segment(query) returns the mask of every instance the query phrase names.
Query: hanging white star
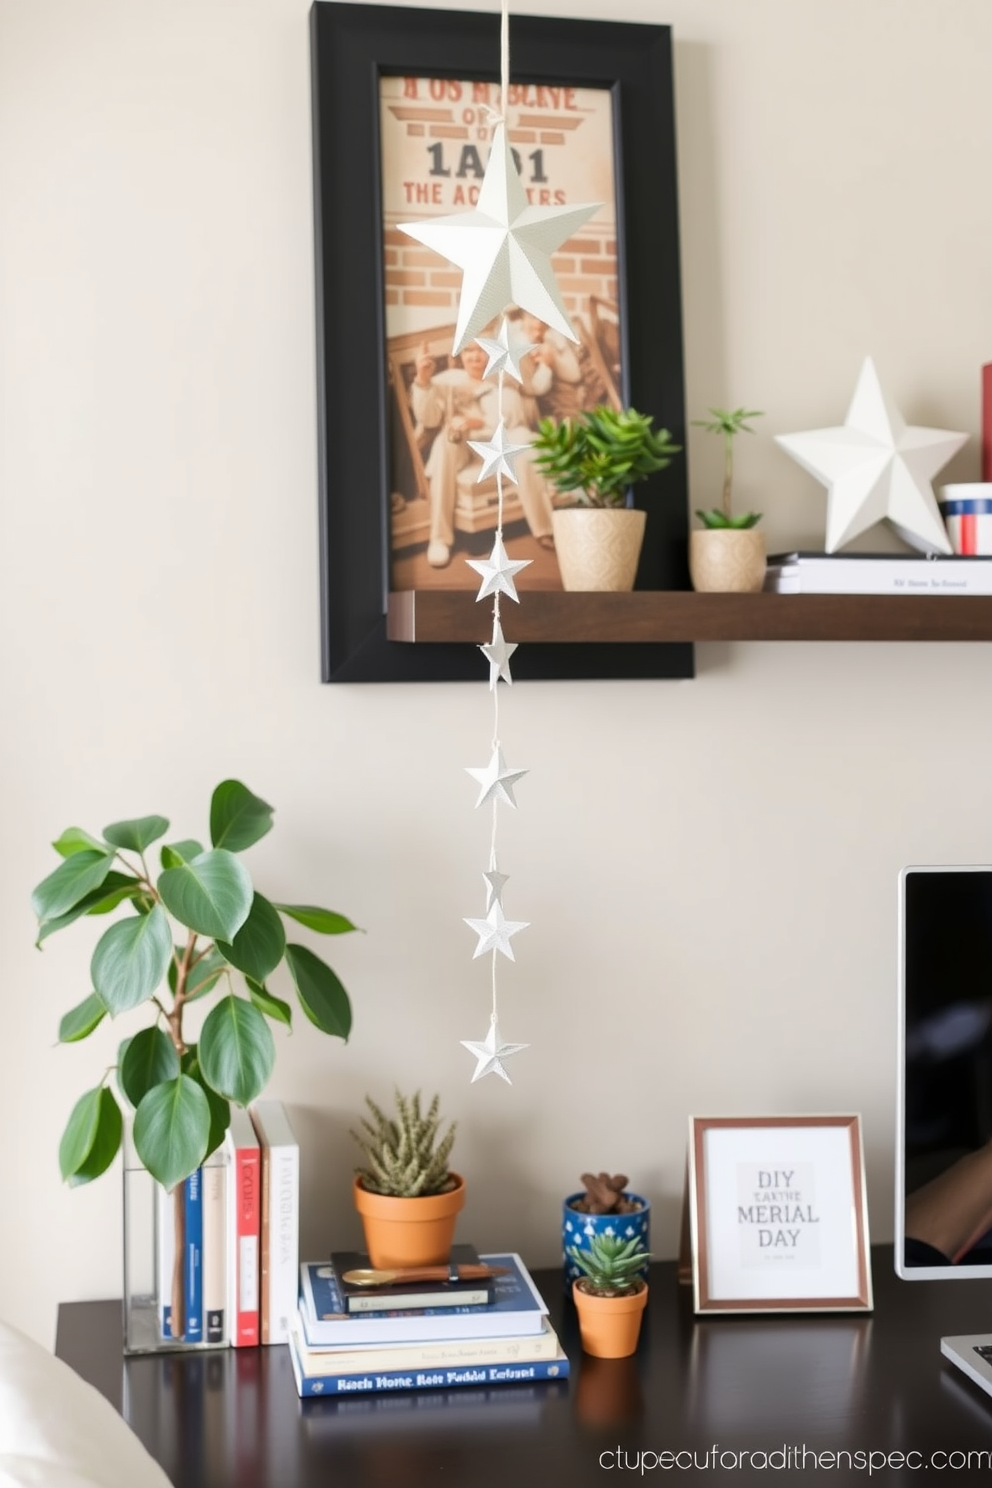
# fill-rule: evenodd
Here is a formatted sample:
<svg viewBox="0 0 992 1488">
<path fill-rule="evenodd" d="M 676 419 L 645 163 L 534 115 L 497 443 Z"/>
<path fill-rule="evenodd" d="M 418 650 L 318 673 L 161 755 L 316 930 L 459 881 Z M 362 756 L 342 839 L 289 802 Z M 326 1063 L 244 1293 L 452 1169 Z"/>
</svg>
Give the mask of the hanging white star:
<svg viewBox="0 0 992 1488">
<path fill-rule="evenodd" d="M 530 207 L 512 157 L 504 123 L 494 130 L 491 151 L 475 210 L 398 226 L 400 230 L 420 241 L 464 271 L 453 349 L 456 354 L 511 303 L 534 314 L 572 340 L 577 340 L 556 284 L 550 256 L 600 207 L 598 203 L 564 207 Z"/>
<path fill-rule="evenodd" d="M 493 640 L 489 643 L 480 645 L 479 649 L 483 652 L 490 664 L 490 690 L 494 689 L 501 678 L 511 685 L 513 680 L 509 668 L 510 657 L 517 648 L 517 643 L 508 643 L 504 638 L 500 622 L 496 621 L 494 625 Z"/>
<path fill-rule="evenodd" d="M 530 564 L 533 560 L 510 560 L 504 547 L 501 534 L 497 532 L 493 548 L 489 558 L 485 560 L 466 560 L 466 562 L 482 576 L 483 582 L 476 597 L 476 602 L 488 596 L 494 595 L 498 592 L 506 593 L 510 599 L 519 603 L 513 578 L 517 573 Z"/>
<path fill-rule="evenodd" d="M 506 766 L 501 749 L 498 744 L 494 749 L 489 765 L 482 768 L 466 767 L 467 772 L 480 783 L 480 792 L 476 803 L 476 807 L 494 799 L 504 801 L 515 809 L 516 803 L 513 793 L 513 788 L 516 782 L 526 774 L 528 770 L 511 770 Z"/>
<path fill-rule="evenodd" d="M 504 423 L 501 419 L 489 441 L 485 442 L 468 440 L 468 445 L 483 459 L 480 473 L 476 478 L 477 483 L 498 472 L 512 481 L 517 482 L 513 461 L 516 455 L 530 448 L 529 444 L 515 445 L 507 441 Z"/>
<path fill-rule="evenodd" d="M 529 1047 L 529 1044 L 508 1044 L 501 1040 L 497 1019 L 494 1015 L 485 1041 L 459 1041 L 477 1058 L 477 1066 L 472 1078 L 472 1083 L 489 1074 L 495 1073 L 508 1083 L 512 1083 L 502 1061 Z"/>
<path fill-rule="evenodd" d="M 476 337 L 477 344 L 485 350 L 489 359 L 484 374 L 488 376 L 505 370 L 520 383 L 524 380 L 520 367 L 520 362 L 536 345 L 515 329 L 514 324 L 504 317 L 497 338 Z"/>
<path fill-rule="evenodd" d="M 865 359 L 844 426 L 776 436 L 776 442 L 805 469 L 828 487 L 825 549 L 831 554 L 880 520 L 887 519 L 908 544 L 925 552 L 951 553 L 952 549 L 930 481 L 968 439 L 964 433 L 906 425 L 892 401 L 884 395 L 871 357 Z"/>
<path fill-rule="evenodd" d="M 497 901 L 492 906 L 485 919 L 463 917 L 466 924 L 476 932 L 479 938 L 477 946 L 473 954 L 473 959 L 489 952 L 500 952 L 511 960 L 516 960 L 510 943 L 511 937 L 523 929 L 528 927 L 530 922 L 516 922 L 507 920 L 504 915 L 501 904 Z"/>
<path fill-rule="evenodd" d="M 487 886 L 487 914 L 492 910 L 493 906 L 502 904 L 501 896 L 504 885 L 508 881 L 509 875 L 503 874 L 498 871 L 498 865 L 494 854 L 491 861 L 491 868 L 483 873 L 484 880 Z"/>
</svg>

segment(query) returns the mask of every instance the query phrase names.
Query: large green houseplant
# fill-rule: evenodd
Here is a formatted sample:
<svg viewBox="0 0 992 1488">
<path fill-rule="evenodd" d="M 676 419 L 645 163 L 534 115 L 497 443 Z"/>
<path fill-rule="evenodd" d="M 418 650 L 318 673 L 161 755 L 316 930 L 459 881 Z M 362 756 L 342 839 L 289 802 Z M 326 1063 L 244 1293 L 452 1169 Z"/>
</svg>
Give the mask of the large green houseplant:
<svg viewBox="0 0 992 1488">
<path fill-rule="evenodd" d="M 573 496 L 574 505 L 556 509 L 551 517 L 562 582 L 566 590 L 630 590 L 633 586 L 645 528 L 646 512 L 634 508 L 630 487 L 666 467 L 679 449 L 667 429 L 655 430 L 652 417 L 631 408 L 619 410 L 602 404 L 559 422 L 541 419 L 533 446 L 536 466 L 561 494 Z"/>
<path fill-rule="evenodd" d="M 292 1007 L 269 990 L 267 979 L 284 961 L 305 1016 L 323 1032 L 347 1040 L 351 1025 L 350 999 L 335 972 L 305 946 L 286 942 L 285 919 L 321 933 L 336 934 L 356 929 L 344 915 L 307 905 L 272 903 L 256 891 L 240 856 L 271 829 L 273 809 L 236 780 L 225 780 L 213 791 L 209 818 L 210 848 L 190 839 L 166 841 L 159 849 L 160 869 L 153 870 L 146 855 L 169 831 L 168 819 L 155 815 L 115 822 L 96 836 L 73 826 L 52 844 L 64 861 L 35 888 L 31 901 L 39 922 L 38 942 L 84 917 L 126 911 L 99 937 L 90 964 L 93 990 L 60 1020 L 59 1042 L 83 1041 L 108 1016 L 115 1018 L 144 1006 L 153 1021 L 121 1042 L 116 1066 L 76 1102 L 61 1140 L 59 1156 L 62 1177 L 73 1185 L 89 1182 L 107 1170 L 122 1143 L 124 1110 L 133 1112 L 133 1142 L 140 1160 L 159 1183 L 170 1190 L 196 1170 L 224 1139 L 232 1102 L 245 1107 L 265 1089 L 276 1055 L 269 1020 L 291 1026 Z M 189 1005 L 211 995 L 217 997 L 193 1044 L 186 1039 L 183 1017 Z"/>
</svg>

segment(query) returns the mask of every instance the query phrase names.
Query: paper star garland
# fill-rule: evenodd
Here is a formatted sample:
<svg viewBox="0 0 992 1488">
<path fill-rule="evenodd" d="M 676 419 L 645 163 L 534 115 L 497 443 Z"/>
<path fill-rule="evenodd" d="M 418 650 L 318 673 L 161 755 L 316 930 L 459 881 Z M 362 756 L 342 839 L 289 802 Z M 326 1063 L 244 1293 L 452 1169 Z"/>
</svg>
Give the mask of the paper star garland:
<svg viewBox="0 0 992 1488">
<path fill-rule="evenodd" d="M 527 770 L 510 770 L 505 763 L 501 749 L 498 744 L 494 749 L 489 765 L 482 768 L 466 767 L 468 773 L 478 781 L 481 788 L 476 804 L 477 808 L 487 801 L 502 800 L 515 808 L 516 802 L 513 793 L 513 785 L 527 773 Z"/>
<path fill-rule="evenodd" d="M 925 552 L 951 553 L 952 549 L 930 481 L 968 439 L 963 433 L 906 425 L 892 401 L 883 392 L 871 357 L 865 359 L 844 426 L 776 436 L 776 442 L 806 470 L 828 487 L 825 549 L 831 554 L 880 520 L 887 519 L 908 544 Z"/>
<path fill-rule="evenodd" d="M 476 338 L 477 344 L 485 350 L 489 359 L 485 371 L 485 377 L 505 370 L 520 383 L 524 380 L 519 361 L 533 349 L 536 344 L 515 330 L 512 323 L 504 317 L 496 339 L 480 337 Z"/>
<path fill-rule="evenodd" d="M 499 872 L 495 856 L 493 856 L 490 869 L 482 874 L 487 887 L 487 914 L 491 911 L 494 905 L 502 903 L 501 897 L 503 888 L 510 876 Z"/>
<path fill-rule="evenodd" d="M 495 1073 L 508 1083 L 512 1084 L 502 1061 L 530 1046 L 526 1044 L 511 1044 L 503 1042 L 500 1036 L 497 1018 L 493 1016 L 486 1039 L 482 1042 L 462 1040 L 462 1045 L 477 1058 L 477 1066 L 472 1078 L 472 1083 L 489 1074 Z"/>
<path fill-rule="evenodd" d="M 473 959 L 490 952 L 500 952 L 511 960 L 516 960 L 510 942 L 512 936 L 528 926 L 530 922 L 518 922 L 506 920 L 501 904 L 497 901 L 484 919 L 465 917 L 465 922 L 477 933 L 479 940 L 473 955 Z"/>
<path fill-rule="evenodd" d="M 497 531 L 495 542 L 489 558 L 485 560 L 466 560 L 468 564 L 482 576 L 483 582 L 476 597 L 477 602 L 486 597 L 502 592 L 515 602 L 519 603 L 514 582 L 514 575 L 530 564 L 534 560 L 511 560 L 506 553 L 502 538 L 501 531 Z"/>
<path fill-rule="evenodd" d="M 499 679 L 501 678 L 511 685 L 513 679 L 510 673 L 509 662 L 513 652 L 517 649 L 517 643 L 509 643 L 505 641 L 500 623 L 497 619 L 494 624 L 493 639 L 491 643 L 480 645 L 479 649 L 483 652 L 490 664 L 490 690 L 496 688 Z"/>
<path fill-rule="evenodd" d="M 476 477 L 476 484 L 497 472 L 516 483 L 517 479 L 513 464 L 514 456 L 530 448 L 528 444 L 520 445 L 511 444 L 507 441 L 505 426 L 501 418 L 489 442 L 467 441 L 469 445 L 482 459 L 481 473 Z"/>
<path fill-rule="evenodd" d="M 492 145 L 476 208 L 468 212 L 399 225 L 399 230 L 419 240 L 464 271 L 453 349 L 456 354 L 511 303 L 529 311 L 573 341 L 577 339 L 555 281 L 550 255 L 598 210 L 599 203 L 562 207 L 530 207 L 514 163 L 503 123 L 495 128 Z"/>
</svg>

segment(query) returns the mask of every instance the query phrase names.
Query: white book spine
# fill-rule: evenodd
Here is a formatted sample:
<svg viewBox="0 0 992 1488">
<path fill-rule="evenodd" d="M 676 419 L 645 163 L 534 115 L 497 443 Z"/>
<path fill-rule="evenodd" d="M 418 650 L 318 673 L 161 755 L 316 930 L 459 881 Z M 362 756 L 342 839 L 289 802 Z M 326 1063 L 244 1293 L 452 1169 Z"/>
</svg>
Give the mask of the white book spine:
<svg viewBox="0 0 992 1488">
<path fill-rule="evenodd" d="M 227 1169 L 222 1148 L 203 1169 L 203 1293 L 206 1341 L 215 1344 L 225 1343 L 228 1337 L 226 1321 L 227 1257 L 227 1214 L 226 1203 Z"/>
<path fill-rule="evenodd" d="M 783 593 L 807 593 L 937 595 L 992 595 L 992 564 L 950 560 L 837 560 L 803 561 L 769 566 L 766 588 Z"/>
<path fill-rule="evenodd" d="M 262 1192 L 260 1250 L 261 1291 L 260 1304 L 260 1341 L 264 1344 L 288 1343 L 291 1325 L 296 1314 L 299 1286 L 299 1148 L 281 1102 L 258 1102 L 251 1111 L 261 1150 Z"/>
</svg>

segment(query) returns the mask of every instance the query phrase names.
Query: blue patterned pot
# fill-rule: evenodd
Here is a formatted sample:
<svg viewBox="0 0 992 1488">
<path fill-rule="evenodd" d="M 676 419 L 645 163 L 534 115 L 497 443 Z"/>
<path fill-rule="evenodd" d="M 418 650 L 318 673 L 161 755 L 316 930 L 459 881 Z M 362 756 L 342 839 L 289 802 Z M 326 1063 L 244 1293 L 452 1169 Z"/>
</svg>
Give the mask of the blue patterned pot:
<svg viewBox="0 0 992 1488">
<path fill-rule="evenodd" d="M 650 1202 L 639 1195 L 626 1190 L 622 1198 L 639 1203 L 641 1208 L 627 1213 L 589 1214 L 571 1208 L 572 1202 L 583 1199 L 584 1193 L 580 1191 L 571 1195 L 564 1201 L 562 1216 L 562 1244 L 565 1286 L 570 1292 L 572 1283 L 583 1274 L 567 1255 L 567 1249 L 574 1246 L 587 1251 L 592 1234 L 616 1235 L 625 1240 L 639 1238 L 646 1250 L 650 1250 Z M 648 1267 L 646 1262 L 640 1273 L 647 1279 Z"/>
</svg>

